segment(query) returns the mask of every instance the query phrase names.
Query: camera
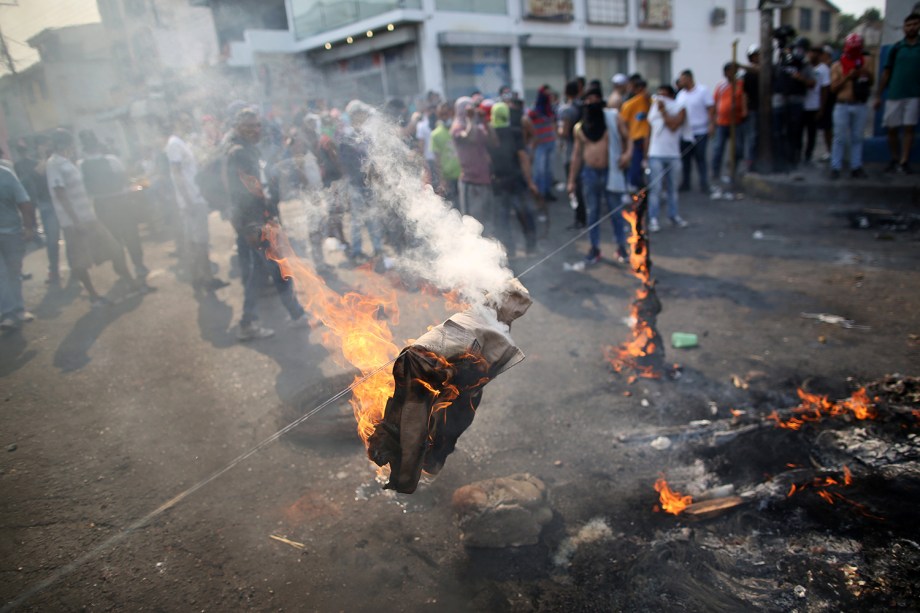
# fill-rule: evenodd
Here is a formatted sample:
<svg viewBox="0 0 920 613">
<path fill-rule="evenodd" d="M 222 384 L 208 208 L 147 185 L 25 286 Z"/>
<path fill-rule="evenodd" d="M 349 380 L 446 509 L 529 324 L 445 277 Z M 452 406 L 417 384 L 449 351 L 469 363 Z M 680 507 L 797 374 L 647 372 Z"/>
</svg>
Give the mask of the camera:
<svg viewBox="0 0 920 613">
<path fill-rule="evenodd" d="M 793 39 L 796 35 L 796 31 L 791 25 L 783 25 L 774 29 L 771 36 L 776 40 L 779 48 L 784 49 L 788 47 L 790 39 Z"/>
</svg>

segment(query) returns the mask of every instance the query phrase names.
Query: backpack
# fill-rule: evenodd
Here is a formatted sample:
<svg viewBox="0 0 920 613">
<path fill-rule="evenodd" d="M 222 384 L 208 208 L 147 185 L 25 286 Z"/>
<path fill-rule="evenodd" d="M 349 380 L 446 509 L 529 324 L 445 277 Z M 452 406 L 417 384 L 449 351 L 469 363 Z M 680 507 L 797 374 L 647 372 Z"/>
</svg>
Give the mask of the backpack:
<svg viewBox="0 0 920 613">
<path fill-rule="evenodd" d="M 223 151 L 219 151 L 206 160 L 199 169 L 195 177 L 195 182 L 202 196 L 208 204 L 210 209 L 219 211 L 224 210 L 229 206 L 230 195 L 226 180 L 226 159 Z"/>
<path fill-rule="evenodd" d="M 95 198 L 115 195 L 123 192 L 127 185 L 127 180 L 123 172 L 116 170 L 105 156 L 85 159 L 81 163 L 81 170 L 87 194 Z"/>
</svg>

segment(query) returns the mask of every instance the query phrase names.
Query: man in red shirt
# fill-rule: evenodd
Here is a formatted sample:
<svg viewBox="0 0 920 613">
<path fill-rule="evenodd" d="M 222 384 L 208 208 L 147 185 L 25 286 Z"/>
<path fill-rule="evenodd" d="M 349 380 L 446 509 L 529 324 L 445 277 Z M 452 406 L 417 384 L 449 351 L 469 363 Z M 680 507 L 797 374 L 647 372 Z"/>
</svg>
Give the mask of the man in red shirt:
<svg viewBox="0 0 920 613">
<path fill-rule="evenodd" d="M 743 82 L 735 77 L 737 73 L 737 64 L 730 62 L 724 65 L 723 72 L 725 79 L 716 86 L 713 93 L 714 101 L 713 111 L 715 115 L 714 135 L 715 139 L 712 160 L 712 176 L 716 180 L 720 177 L 724 152 L 730 137 L 731 125 L 735 126 L 736 133 L 735 150 L 735 164 L 741 157 L 741 134 L 740 127 L 747 114 L 747 100 L 744 94 Z M 730 174 L 734 173 L 734 168 L 730 168 Z"/>
</svg>

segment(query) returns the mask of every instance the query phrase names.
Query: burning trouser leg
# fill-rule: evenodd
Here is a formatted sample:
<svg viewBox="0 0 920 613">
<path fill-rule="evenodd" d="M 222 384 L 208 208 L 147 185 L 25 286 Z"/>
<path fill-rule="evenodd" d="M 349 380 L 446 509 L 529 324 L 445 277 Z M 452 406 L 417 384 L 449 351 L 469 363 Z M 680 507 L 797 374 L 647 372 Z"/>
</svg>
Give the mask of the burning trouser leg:
<svg viewBox="0 0 920 613">
<path fill-rule="evenodd" d="M 453 316 L 421 337 L 398 357 L 393 369 L 395 391 L 387 403 L 383 419 L 377 423 L 368 441 L 368 457 L 379 466 L 390 465 L 390 477 L 385 487 L 403 493 L 414 493 L 422 471 L 437 475 L 454 448 L 459 437 L 472 422 L 482 397 L 482 387 L 493 378 L 522 360 L 524 356 L 508 335 L 510 322 L 524 313 L 531 303 L 527 290 L 515 280 L 503 294 L 499 303 L 468 310 Z"/>
</svg>

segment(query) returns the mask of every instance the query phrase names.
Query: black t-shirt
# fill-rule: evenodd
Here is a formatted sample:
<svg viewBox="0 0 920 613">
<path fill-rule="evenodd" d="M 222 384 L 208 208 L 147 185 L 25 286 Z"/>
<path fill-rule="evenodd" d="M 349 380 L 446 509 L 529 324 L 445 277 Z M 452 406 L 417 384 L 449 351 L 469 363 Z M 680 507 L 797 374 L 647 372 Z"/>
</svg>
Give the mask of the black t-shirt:
<svg viewBox="0 0 920 613">
<path fill-rule="evenodd" d="M 518 188 L 523 186 L 524 178 L 518 155 L 518 151 L 525 151 L 523 139 L 521 131 L 510 127 L 503 127 L 495 130 L 499 143 L 497 147 L 490 147 L 490 152 L 492 163 L 493 185 L 499 188 L 506 189 Z"/>
<path fill-rule="evenodd" d="M 743 90 L 747 98 L 747 106 L 749 111 L 758 111 L 759 107 L 759 72 L 746 71 L 743 77 Z"/>
</svg>

